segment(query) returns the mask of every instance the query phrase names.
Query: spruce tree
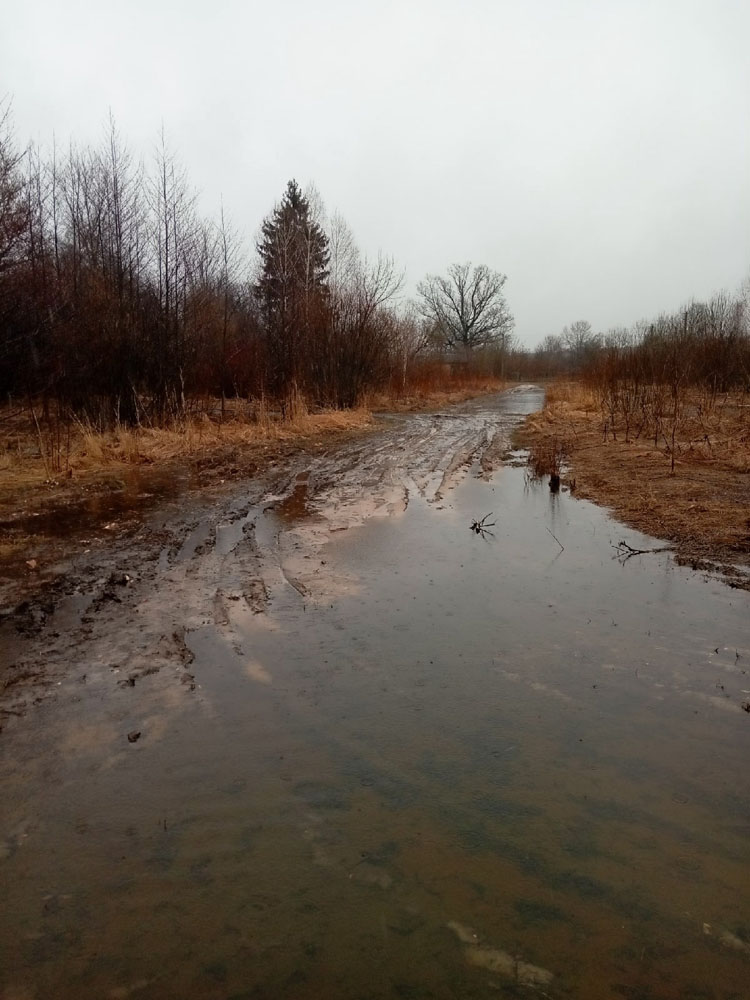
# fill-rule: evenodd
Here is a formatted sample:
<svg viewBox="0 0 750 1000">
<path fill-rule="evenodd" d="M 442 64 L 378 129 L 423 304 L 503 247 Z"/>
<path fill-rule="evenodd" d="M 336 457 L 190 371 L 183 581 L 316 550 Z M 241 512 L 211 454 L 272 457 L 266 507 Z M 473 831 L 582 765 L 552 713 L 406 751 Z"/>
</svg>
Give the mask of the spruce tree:
<svg viewBox="0 0 750 1000">
<path fill-rule="evenodd" d="M 290 180 L 281 201 L 263 223 L 261 239 L 257 246 L 261 261 L 261 273 L 256 291 L 260 304 L 266 330 L 269 368 L 269 388 L 281 397 L 304 384 L 316 330 L 328 293 L 327 282 L 330 257 L 327 238 L 321 227 L 311 216 L 310 205 L 295 180 Z"/>
</svg>

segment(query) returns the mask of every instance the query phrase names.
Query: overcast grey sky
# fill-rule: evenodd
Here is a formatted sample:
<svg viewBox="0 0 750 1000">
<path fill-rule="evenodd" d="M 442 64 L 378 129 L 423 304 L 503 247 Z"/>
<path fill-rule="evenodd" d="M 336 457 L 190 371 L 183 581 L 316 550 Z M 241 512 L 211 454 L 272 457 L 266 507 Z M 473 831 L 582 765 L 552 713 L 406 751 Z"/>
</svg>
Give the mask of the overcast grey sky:
<svg viewBox="0 0 750 1000">
<path fill-rule="evenodd" d="M 441 272 L 453 261 L 481 262 L 508 275 L 507 296 L 521 341 L 531 345 L 577 318 L 588 318 L 596 330 L 628 324 L 721 288 L 735 289 L 750 272 L 750 0 L 409 0 L 360 3 L 355 0 L 185 1 L 3 0 L 0 36 L 0 94 L 11 95 L 18 139 L 98 141 L 110 108 L 135 154 L 149 156 L 162 122 L 208 213 L 216 214 L 221 196 L 235 226 L 250 240 L 291 176 L 317 186 L 328 208 L 343 213 L 365 253 L 388 252 L 406 269 L 409 289 L 427 272 Z"/>
</svg>

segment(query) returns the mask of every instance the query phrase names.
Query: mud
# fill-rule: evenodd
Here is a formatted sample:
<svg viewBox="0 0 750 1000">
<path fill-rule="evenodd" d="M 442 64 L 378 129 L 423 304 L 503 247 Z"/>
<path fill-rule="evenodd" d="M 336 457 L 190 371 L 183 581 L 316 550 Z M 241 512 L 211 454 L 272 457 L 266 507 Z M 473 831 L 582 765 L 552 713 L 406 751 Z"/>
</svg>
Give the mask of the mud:
<svg viewBox="0 0 750 1000">
<path fill-rule="evenodd" d="M 655 542 L 614 523 L 592 505 L 530 482 L 509 444 L 514 426 L 541 404 L 541 391 L 528 389 L 461 405 L 447 412 L 389 418 L 378 432 L 329 452 L 293 456 L 259 479 L 227 484 L 206 496 L 176 493 L 151 506 L 81 526 L 73 550 L 58 546 L 59 576 L 37 593 L 24 577 L 22 601 L 7 600 L 0 638 L 4 680 L 0 772 L 0 994 L 4 997 L 414 997 L 743 998 L 750 961 L 748 714 L 750 647 L 747 596 L 658 552 L 617 561 L 616 543 L 647 550 Z M 490 534 L 469 528 L 492 510 Z"/>
<path fill-rule="evenodd" d="M 310 592 L 319 601 L 338 588 L 311 559 L 332 533 L 348 530 L 373 516 L 386 517 L 405 511 L 410 493 L 438 503 L 476 457 L 485 476 L 498 466 L 509 445 L 509 432 L 494 429 L 495 417 L 471 401 L 450 411 L 383 418 L 384 431 L 299 454 L 283 454 L 241 488 L 223 481 L 196 493 L 196 470 L 140 471 L 107 491 L 5 520 L 5 543 L 11 554 L 0 560 L 0 634 L 4 656 L 0 681 L 5 695 L 0 713 L 16 717 L 41 699 L 65 676 L 75 649 L 99 631 L 121 622 L 126 609 L 138 608 L 141 622 L 132 655 L 142 646 L 153 670 L 171 660 L 172 636 L 197 615 L 200 602 L 209 594 L 214 623 L 228 625 L 231 603 L 241 601 L 256 614 L 266 610 L 270 585 L 279 578 L 303 596 Z M 166 632 L 160 627 L 162 587 L 170 588 L 174 613 Z M 44 653 L 29 652 L 19 639 L 39 638 Z M 235 579 L 234 590 L 220 581 Z"/>
</svg>

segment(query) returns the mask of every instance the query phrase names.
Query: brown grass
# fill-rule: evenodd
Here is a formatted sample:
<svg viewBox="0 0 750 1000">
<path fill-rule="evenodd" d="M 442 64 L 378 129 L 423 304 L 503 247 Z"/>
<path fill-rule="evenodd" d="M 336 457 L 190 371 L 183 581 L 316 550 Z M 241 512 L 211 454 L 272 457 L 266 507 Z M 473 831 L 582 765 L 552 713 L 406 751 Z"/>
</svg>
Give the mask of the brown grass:
<svg viewBox="0 0 750 1000">
<path fill-rule="evenodd" d="M 408 385 L 403 393 L 373 393 L 366 397 L 364 404 L 374 412 L 412 412 L 439 408 L 490 393 L 501 391 L 507 383 L 493 376 L 464 374 L 448 378 L 437 373 L 434 377 L 426 376 Z"/>
<path fill-rule="evenodd" d="M 519 443 L 544 456 L 554 445 L 562 448 L 567 458 L 567 481 L 577 495 L 610 507 L 619 519 L 648 534 L 674 542 L 679 555 L 691 563 L 706 558 L 734 563 L 750 563 L 750 401 L 740 394 L 725 396 L 710 410 L 697 393 L 688 398 L 676 437 L 674 474 L 671 470 L 671 455 L 667 440 L 633 436 L 629 442 L 605 433 L 605 417 L 594 394 L 577 383 L 557 383 L 549 387 L 545 409 L 529 418 L 518 436 Z"/>
<path fill-rule="evenodd" d="M 261 405 L 250 415 L 233 415 L 222 423 L 203 414 L 188 418 L 171 428 L 132 428 L 121 426 L 101 433 L 86 423 L 75 422 L 61 435 L 54 431 L 41 429 L 41 437 L 29 415 L 23 414 L 0 422 L 0 487 L 20 489 L 87 479 L 104 472 L 109 473 L 125 467 L 160 465 L 178 461 L 190 461 L 241 449 L 250 449 L 365 428 L 372 424 L 372 416 L 368 410 L 328 411 L 310 414 L 304 406 L 297 404 L 293 416 L 285 420 L 271 414 Z"/>
<path fill-rule="evenodd" d="M 62 501 L 84 490 L 109 489 L 127 469 L 187 464 L 201 470 L 202 479 L 240 473 L 251 474 L 256 468 L 319 439 L 365 431 L 374 424 L 372 412 L 390 410 L 409 411 L 440 407 L 502 388 L 499 380 L 482 376 L 451 376 L 439 370 L 401 397 L 384 394 L 364 400 L 358 409 L 310 412 L 301 393 L 288 398 L 284 419 L 279 411 L 272 411 L 265 400 L 227 401 L 225 420 L 219 419 L 219 400 L 204 401 L 206 412 L 196 413 L 166 428 L 117 426 L 104 432 L 81 420 L 41 419 L 41 408 L 0 409 L 0 518 L 42 503 Z"/>
</svg>

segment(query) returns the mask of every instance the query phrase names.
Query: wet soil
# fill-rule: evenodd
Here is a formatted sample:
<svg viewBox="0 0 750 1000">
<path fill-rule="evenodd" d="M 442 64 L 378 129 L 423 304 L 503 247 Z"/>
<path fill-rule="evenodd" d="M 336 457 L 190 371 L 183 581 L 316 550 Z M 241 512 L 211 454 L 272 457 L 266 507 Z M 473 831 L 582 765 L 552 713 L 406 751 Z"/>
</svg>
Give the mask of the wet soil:
<svg viewBox="0 0 750 1000">
<path fill-rule="evenodd" d="M 141 526 L 152 509 L 178 499 L 180 509 L 190 509 L 195 516 L 201 516 L 201 498 L 210 505 L 221 493 L 229 493 L 236 484 L 251 481 L 259 496 L 277 480 L 286 462 L 300 456 L 325 454 L 374 430 L 371 424 L 356 424 L 350 429 L 318 427 L 312 432 L 298 431 L 283 439 L 260 439 L 255 443 L 229 444 L 153 465 L 116 465 L 41 483 L 0 484 L 0 607 L 6 608 L 22 594 L 32 593 L 53 582 L 62 585 L 60 576 L 70 574 L 69 561 L 90 547 L 103 548 L 102 557 L 107 561 L 112 546 Z"/>
<path fill-rule="evenodd" d="M 290 457 L 261 479 L 230 483 L 207 494 L 177 493 L 86 527 L 56 584 L 7 608 L 0 634 L 4 683 L 0 769 L 0 995 L 15 1000 L 40 997 L 376 997 L 743 998 L 750 969 L 750 786 L 746 764 L 750 750 L 750 630 L 746 594 L 676 564 L 668 552 L 617 560 L 616 541 L 647 549 L 654 541 L 617 525 L 595 506 L 531 481 L 509 438 L 521 419 L 541 405 L 542 392 L 528 388 L 436 413 L 393 417 L 376 433 L 331 451 Z"/>
</svg>

